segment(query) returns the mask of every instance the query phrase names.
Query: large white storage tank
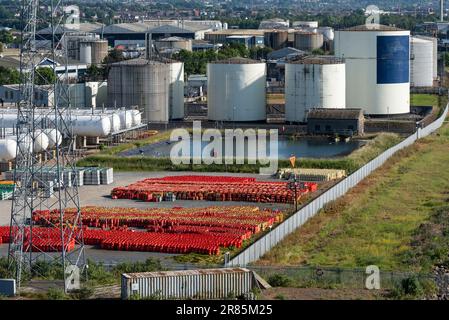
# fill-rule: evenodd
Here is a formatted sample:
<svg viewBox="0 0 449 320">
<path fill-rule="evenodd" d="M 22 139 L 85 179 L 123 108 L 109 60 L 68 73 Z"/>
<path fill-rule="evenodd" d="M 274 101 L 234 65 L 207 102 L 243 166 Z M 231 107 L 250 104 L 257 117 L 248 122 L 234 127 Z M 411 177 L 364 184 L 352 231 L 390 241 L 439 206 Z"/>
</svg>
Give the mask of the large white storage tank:
<svg viewBox="0 0 449 320">
<path fill-rule="evenodd" d="M 209 63 L 207 67 L 208 85 L 208 119 L 214 121 L 261 121 L 266 119 L 266 64 L 253 60 L 242 58 L 232 58 L 230 59 Z"/>
<path fill-rule="evenodd" d="M 429 87 L 433 86 L 433 43 L 434 42 L 418 38 L 412 37 L 411 40 L 411 87 Z"/>
<path fill-rule="evenodd" d="M 143 111 L 142 118 L 147 122 L 153 122 L 166 123 L 171 119 L 184 118 L 184 67 L 182 63 L 171 60 L 148 60 L 139 58 L 125 61 L 113 64 L 108 79 L 108 105 L 112 107 L 122 107 L 129 108 L 137 106 Z"/>
<path fill-rule="evenodd" d="M 307 117 L 307 111 L 313 108 L 346 108 L 345 83 L 345 64 L 343 60 L 338 58 L 327 56 L 319 56 L 317 57 L 309 57 L 286 64 L 285 69 L 285 110 L 287 122 L 305 122 Z"/>
<path fill-rule="evenodd" d="M 410 109 L 410 32 L 393 27 L 378 25 L 365 25 L 335 32 L 335 56 L 345 59 L 346 67 L 346 100 L 347 108 L 362 108 L 366 114 L 373 115 L 404 114 L 409 113 Z"/>
<path fill-rule="evenodd" d="M 6 138 L 8 139 L 0 139 L 0 161 L 9 161 L 15 159 L 16 155 L 17 148 L 17 144 L 16 140 Z"/>
</svg>

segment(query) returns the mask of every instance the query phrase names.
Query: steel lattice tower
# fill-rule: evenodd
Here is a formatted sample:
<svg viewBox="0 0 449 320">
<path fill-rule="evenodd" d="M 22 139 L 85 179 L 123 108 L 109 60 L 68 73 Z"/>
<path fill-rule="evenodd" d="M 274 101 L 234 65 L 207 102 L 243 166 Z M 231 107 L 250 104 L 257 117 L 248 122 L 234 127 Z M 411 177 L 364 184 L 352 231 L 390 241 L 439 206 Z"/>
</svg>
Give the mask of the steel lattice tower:
<svg viewBox="0 0 449 320">
<path fill-rule="evenodd" d="M 23 25 L 21 36 L 20 63 L 21 84 L 20 85 L 21 99 L 18 105 L 18 120 L 15 132 L 17 136 L 17 154 L 15 162 L 14 179 L 16 186 L 13 196 L 11 212 L 9 256 L 10 267 L 15 274 L 18 287 L 31 274 L 46 278 L 42 269 L 43 261 L 58 265 L 64 277 L 64 288 L 66 292 L 74 288 L 72 279 L 85 271 L 84 244 L 78 190 L 78 178 L 75 166 L 75 140 L 71 125 L 69 83 L 66 46 L 64 45 L 67 16 L 64 12 L 63 2 L 59 0 L 51 0 L 47 11 L 39 12 L 39 0 L 22 0 L 21 16 Z M 36 229 L 36 223 L 32 218 L 32 213 L 37 210 L 57 210 L 57 219 L 41 219 L 40 223 L 50 227 L 44 231 Z M 48 106 L 37 106 L 37 99 L 40 94 L 36 83 L 45 85 L 53 99 Z M 54 149 L 40 150 L 35 149 L 43 141 L 42 133 L 51 131 L 56 139 Z M 52 33 L 52 40 L 43 41 L 35 31 L 40 24 L 50 25 Z M 47 247 L 43 250 L 41 244 L 50 238 L 50 232 L 55 232 L 60 244 L 46 243 Z M 75 213 L 66 217 L 65 212 L 67 208 L 73 208 Z M 51 70 L 52 77 L 44 76 L 44 68 Z M 37 66 L 46 60 L 47 66 Z M 52 190 L 56 190 L 51 197 L 47 197 Z M 68 248 L 75 243 L 75 249 Z M 57 64 L 62 72 L 57 71 Z"/>
</svg>

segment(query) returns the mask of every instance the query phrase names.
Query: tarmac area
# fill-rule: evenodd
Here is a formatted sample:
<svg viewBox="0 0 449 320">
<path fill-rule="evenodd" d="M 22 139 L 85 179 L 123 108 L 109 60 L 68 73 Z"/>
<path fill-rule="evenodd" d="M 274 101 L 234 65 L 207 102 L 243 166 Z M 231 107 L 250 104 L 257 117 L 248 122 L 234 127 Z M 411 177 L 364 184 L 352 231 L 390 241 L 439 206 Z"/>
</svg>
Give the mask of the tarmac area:
<svg viewBox="0 0 449 320">
<path fill-rule="evenodd" d="M 110 196 L 112 189 L 119 186 L 125 186 L 142 179 L 168 176 L 191 175 L 226 176 L 231 176 L 254 177 L 260 180 L 273 180 L 273 178 L 256 174 L 196 173 L 190 172 L 114 172 L 114 181 L 111 185 L 87 186 L 83 186 L 79 188 L 80 207 L 89 206 L 114 207 L 135 208 L 154 208 L 191 207 L 226 206 L 255 206 L 280 210 L 288 208 L 291 205 L 283 204 L 267 204 L 247 202 L 233 202 L 199 201 L 179 200 L 172 202 L 158 202 L 160 203 L 121 199 L 113 200 Z M 103 263 L 107 265 L 112 265 L 123 262 L 128 262 L 143 261 L 150 257 L 160 259 L 162 264 L 168 266 L 174 264 L 178 267 L 183 267 L 177 264 L 171 259 L 174 255 L 154 252 L 140 252 L 118 251 L 103 250 L 90 246 L 85 246 L 86 257 L 94 261 Z M 0 201 L 0 226 L 6 226 L 10 224 L 11 204 L 11 200 Z M 0 256 L 6 256 L 8 251 L 8 244 L 0 244 Z"/>
</svg>

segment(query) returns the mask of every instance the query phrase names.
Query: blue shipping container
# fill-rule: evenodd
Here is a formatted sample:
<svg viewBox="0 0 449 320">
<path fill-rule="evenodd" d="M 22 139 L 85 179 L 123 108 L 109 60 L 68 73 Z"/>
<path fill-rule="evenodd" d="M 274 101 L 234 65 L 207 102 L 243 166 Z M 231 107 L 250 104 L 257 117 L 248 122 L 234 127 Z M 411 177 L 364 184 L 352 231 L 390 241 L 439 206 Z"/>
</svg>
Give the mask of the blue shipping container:
<svg viewBox="0 0 449 320">
<path fill-rule="evenodd" d="M 377 36 L 377 84 L 385 84 L 408 83 L 410 80 L 410 41 L 409 36 Z"/>
</svg>

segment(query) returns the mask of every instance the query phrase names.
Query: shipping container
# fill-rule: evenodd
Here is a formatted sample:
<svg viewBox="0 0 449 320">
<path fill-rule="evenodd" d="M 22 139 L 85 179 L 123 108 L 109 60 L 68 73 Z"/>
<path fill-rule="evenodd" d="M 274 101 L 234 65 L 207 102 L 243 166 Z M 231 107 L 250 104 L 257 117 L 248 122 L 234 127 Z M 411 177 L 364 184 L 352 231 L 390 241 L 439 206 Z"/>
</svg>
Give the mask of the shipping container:
<svg viewBox="0 0 449 320">
<path fill-rule="evenodd" d="M 223 299 L 232 296 L 236 297 L 251 293 L 257 285 L 253 272 L 245 268 L 225 268 L 221 269 L 214 269 L 192 270 L 138 273 L 126 274 L 122 274 L 121 285 L 121 295 L 122 299 L 128 299 L 132 297 L 141 298 L 164 299 Z"/>
</svg>

